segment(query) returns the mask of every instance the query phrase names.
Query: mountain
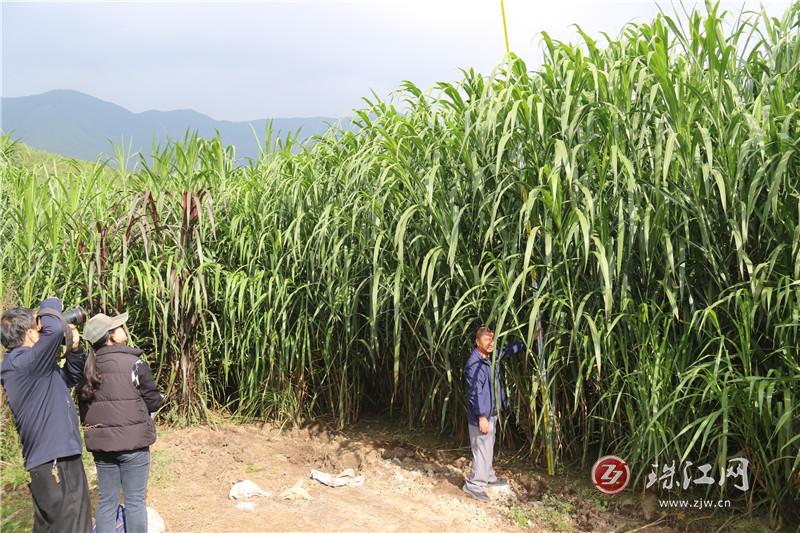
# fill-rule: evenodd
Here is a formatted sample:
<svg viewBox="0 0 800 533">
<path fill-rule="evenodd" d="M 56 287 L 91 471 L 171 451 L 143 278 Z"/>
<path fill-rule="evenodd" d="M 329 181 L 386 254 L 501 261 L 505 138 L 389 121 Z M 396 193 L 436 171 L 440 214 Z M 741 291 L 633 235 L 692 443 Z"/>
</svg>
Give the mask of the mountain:
<svg viewBox="0 0 800 533">
<path fill-rule="evenodd" d="M 124 141 L 125 147 L 149 156 L 154 142 L 162 145 L 169 139 L 182 139 L 187 130 L 195 130 L 203 137 L 212 137 L 218 130 L 224 143 L 236 146 L 236 157 L 238 161 L 259 156 L 254 129 L 264 145 L 266 118 L 243 122 L 219 121 L 193 110 L 132 112 L 118 105 L 73 90 L 55 90 L 38 95 L 0 98 L 0 126 L 3 132 L 28 145 L 67 156 L 93 161 L 99 156 L 109 157 L 114 155 L 111 144 L 120 145 Z M 299 130 L 301 140 L 324 132 L 329 124 L 336 123 L 337 119 L 328 117 L 272 119 L 274 136 L 284 136 Z"/>
</svg>

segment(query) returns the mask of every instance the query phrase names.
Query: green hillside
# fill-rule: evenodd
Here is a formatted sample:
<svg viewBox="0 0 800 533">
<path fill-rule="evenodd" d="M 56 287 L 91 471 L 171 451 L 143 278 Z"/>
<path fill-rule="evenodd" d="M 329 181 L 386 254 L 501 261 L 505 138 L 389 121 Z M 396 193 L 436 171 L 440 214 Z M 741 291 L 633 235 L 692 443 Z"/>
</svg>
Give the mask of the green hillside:
<svg viewBox="0 0 800 533">
<path fill-rule="evenodd" d="M 95 166 L 95 163 L 67 157 L 49 152 L 23 144 L 10 135 L 1 135 L 0 140 L 0 160 L 5 164 L 25 168 L 31 168 L 38 167 L 49 172 L 63 174 L 73 171 L 80 172 Z"/>
</svg>

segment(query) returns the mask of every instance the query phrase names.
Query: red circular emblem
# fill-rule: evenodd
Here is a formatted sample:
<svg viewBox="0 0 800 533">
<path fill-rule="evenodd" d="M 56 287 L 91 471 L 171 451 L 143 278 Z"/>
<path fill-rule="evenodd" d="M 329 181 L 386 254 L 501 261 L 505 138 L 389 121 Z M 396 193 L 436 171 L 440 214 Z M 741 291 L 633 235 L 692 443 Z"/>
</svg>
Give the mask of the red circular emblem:
<svg viewBox="0 0 800 533">
<path fill-rule="evenodd" d="M 616 456 L 608 455 L 597 460 L 594 464 L 591 470 L 591 479 L 594 486 L 603 493 L 612 495 L 623 491 L 628 485 L 630 478 L 630 472 L 628 466 L 624 460 Z"/>
</svg>

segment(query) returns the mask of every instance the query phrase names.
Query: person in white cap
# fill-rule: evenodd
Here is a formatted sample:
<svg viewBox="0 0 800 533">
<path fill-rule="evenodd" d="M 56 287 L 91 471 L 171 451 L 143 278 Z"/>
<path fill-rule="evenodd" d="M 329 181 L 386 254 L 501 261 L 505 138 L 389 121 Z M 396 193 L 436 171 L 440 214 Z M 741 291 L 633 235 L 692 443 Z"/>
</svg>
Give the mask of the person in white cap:
<svg viewBox="0 0 800 533">
<path fill-rule="evenodd" d="M 157 390 L 149 365 L 140 357 L 144 351 L 127 345 L 128 337 L 122 325 L 128 320 L 127 312 L 113 317 L 98 314 L 89 319 L 84 328 L 84 336 L 92 345 L 84 369 L 84 383 L 81 389 L 79 404 L 86 448 L 93 453 L 97 472 L 99 499 L 96 514 L 96 533 L 111 533 L 115 531 L 120 488 L 124 494 L 126 533 L 147 533 L 147 516 L 145 501 L 150 460 L 149 446 L 156 441 L 156 431 L 151 414 L 163 405 L 163 395 Z"/>
</svg>

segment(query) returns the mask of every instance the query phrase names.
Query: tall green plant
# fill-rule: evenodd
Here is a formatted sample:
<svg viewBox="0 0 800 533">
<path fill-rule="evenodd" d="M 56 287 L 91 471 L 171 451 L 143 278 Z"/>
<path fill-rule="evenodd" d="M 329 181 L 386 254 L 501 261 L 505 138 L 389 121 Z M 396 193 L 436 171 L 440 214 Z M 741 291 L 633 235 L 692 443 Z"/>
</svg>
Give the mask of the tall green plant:
<svg viewBox="0 0 800 533">
<path fill-rule="evenodd" d="M 236 168 L 231 148 L 192 136 L 160 148 L 137 168 L 74 165 L 68 172 L 4 165 L 0 182 L 0 276 L 27 303 L 54 290 L 99 310 L 129 308 L 135 341 L 147 348 L 177 414 L 200 418 L 207 407 L 225 406 L 243 415 L 289 419 L 326 412 L 345 426 L 366 410 L 392 411 L 412 425 L 434 425 L 446 432 L 465 433 L 463 366 L 477 324 L 495 324 L 501 342 L 519 336 L 532 349 L 509 365 L 508 386 L 513 410 L 503 423 L 505 437 L 523 437 L 534 460 L 547 463 L 546 442 L 553 442 L 553 461 L 588 464 L 609 451 L 627 457 L 638 483 L 653 465 L 685 460 L 724 467 L 732 456 L 750 459 L 753 490 L 744 497 L 747 505 L 769 509 L 777 523 L 793 518 L 793 503 L 800 495 L 800 367 L 800 190 L 798 184 L 800 9 L 794 4 L 782 18 L 743 17 L 726 30 L 717 5 L 708 4 L 706 15 L 659 16 L 650 24 L 626 26 L 618 37 L 601 44 L 579 30 L 580 44 L 561 43 L 543 34 L 545 63 L 534 73 L 512 55 L 488 78 L 468 69 L 458 83 L 441 83 L 426 94 L 409 81 L 400 86 L 401 113 L 392 101 L 366 100 L 347 130 L 335 129 L 302 148 L 291 139 L 266 144 L 261 158 Z M 539 321 L 547 333 L 542 349 L 535 348 Z"/>
</svg>

